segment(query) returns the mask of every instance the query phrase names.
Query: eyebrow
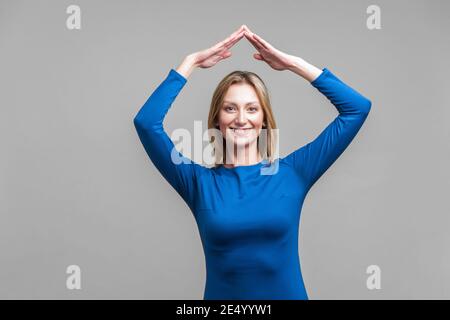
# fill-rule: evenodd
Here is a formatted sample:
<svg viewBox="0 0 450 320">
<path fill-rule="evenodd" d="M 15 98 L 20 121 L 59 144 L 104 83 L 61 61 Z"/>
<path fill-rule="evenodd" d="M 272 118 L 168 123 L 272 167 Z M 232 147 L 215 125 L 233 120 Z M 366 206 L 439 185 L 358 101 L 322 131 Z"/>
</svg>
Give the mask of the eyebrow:
<svg viewBox="0 0 450 320">
<path fill-rule="evenodd" d="M 258 101 L 252 101 L 247 103 L 245 104 L 247 105 L 256 104 L 260 104 L 259 103 Z M 234 103 L 229 101 L 224 101 L 224 103 L 229 103 L 227 104 L 236 105 L 234 106 L 238 105 Z"/>
</svg>

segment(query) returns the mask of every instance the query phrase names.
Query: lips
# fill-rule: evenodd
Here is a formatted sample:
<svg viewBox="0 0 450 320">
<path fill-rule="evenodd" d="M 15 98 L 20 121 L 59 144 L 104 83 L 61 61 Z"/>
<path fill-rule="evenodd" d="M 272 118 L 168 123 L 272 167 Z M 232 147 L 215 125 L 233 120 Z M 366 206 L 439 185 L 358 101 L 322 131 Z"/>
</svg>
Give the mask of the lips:
<svg viewBox="0 0 450 320">
<path fill-rule="evenodd" d="M 246 135 L 254 128 L 230 128 L 236 136 L 237 135 Z"/>
</svg>

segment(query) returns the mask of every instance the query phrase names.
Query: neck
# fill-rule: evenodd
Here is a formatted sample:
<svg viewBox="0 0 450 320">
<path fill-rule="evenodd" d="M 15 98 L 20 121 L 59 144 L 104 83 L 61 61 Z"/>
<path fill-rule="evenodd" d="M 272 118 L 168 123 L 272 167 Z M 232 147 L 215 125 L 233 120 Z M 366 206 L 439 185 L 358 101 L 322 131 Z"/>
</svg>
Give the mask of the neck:
<svg viewBox="0 0 450 320">
<path fill-rule="evenodd" d="M 258 163 L 262 161 L 262 157 L 259 154 L 256 141 L 253 144 L 240 147 L 234 146 L 233 149 L 235 150 L 226 150 L 226 159 L 224 165 L 226 167 L 244 166 L 253 165 Z"/>
</svg>

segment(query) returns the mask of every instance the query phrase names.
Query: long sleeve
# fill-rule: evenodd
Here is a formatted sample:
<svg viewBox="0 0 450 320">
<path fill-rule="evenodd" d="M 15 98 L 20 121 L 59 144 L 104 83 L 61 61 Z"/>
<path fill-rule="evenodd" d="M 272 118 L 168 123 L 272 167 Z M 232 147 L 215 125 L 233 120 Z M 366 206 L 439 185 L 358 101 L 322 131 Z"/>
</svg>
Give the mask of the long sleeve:
<svg viewBox="0 0 450 320">
<path fill-rule="evenodd" d="M 140 139 L 149 157 L 158 170 L 162 175 L 186 202 L 191 209 L 193 208 L 195 179 L 196 175 L 196 170 L 199 165 L 184 156 L 176 150 L 172 141 L 166 133 L 163 127 L 163 121 L 171 105 L 188 80 L 173 69 L 171 69 L 165 80 L 161 83 L 151 95 L 134 118 L 134 124 Z"/>
<path fill-rule="evenodd" d="M 286 162 L 295 168 L 296 172 L 304 178 L 309 189 L 335 161 L 347 147 L 356 135 L 363 124 L 371 108 L 371 101 L 347 85 L 339 79 L 330 71 L 325 67 L 322 72 L 311 84 L 321 92 L 338 110 L 339 114 L 315 139 L 302 147 L 296 150 L 284 158 Z"/>
</svg>

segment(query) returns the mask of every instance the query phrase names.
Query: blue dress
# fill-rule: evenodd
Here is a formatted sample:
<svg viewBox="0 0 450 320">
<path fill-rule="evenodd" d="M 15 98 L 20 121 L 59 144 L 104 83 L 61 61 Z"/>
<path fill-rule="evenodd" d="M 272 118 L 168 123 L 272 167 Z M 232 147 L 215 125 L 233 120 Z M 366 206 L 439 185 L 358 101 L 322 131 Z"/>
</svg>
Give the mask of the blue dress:
<svg viewBox="0 0 450 320">
<path fill-rule="evenodd" d="M 185 161 L 175 165 L 170 155 L 175 146 L 163 128 L 163 120 L 173 102 L 188 80 L 172 68 L 134 118 L 134 125 L 147 154 L 157 169 L 189 206 L 196 220 L 205 256 L 206 278 L 203 299 L 308 299 L 301 272 L 298 248 L 300 213 L 305 197 L 312 186 L 349 145 L 363 124 L 371 108 L 371 101 L 341 81 L 325 67 L 321 74 L 310 84 L 321 92 L 336 108 L 339 114 L 314 140 L 271 164 L 264 160 L 257 164 L 227 168 L 223 166 L 208 168 L 190 160 L 177 151 L 177 155 Z"/>
</svg>

